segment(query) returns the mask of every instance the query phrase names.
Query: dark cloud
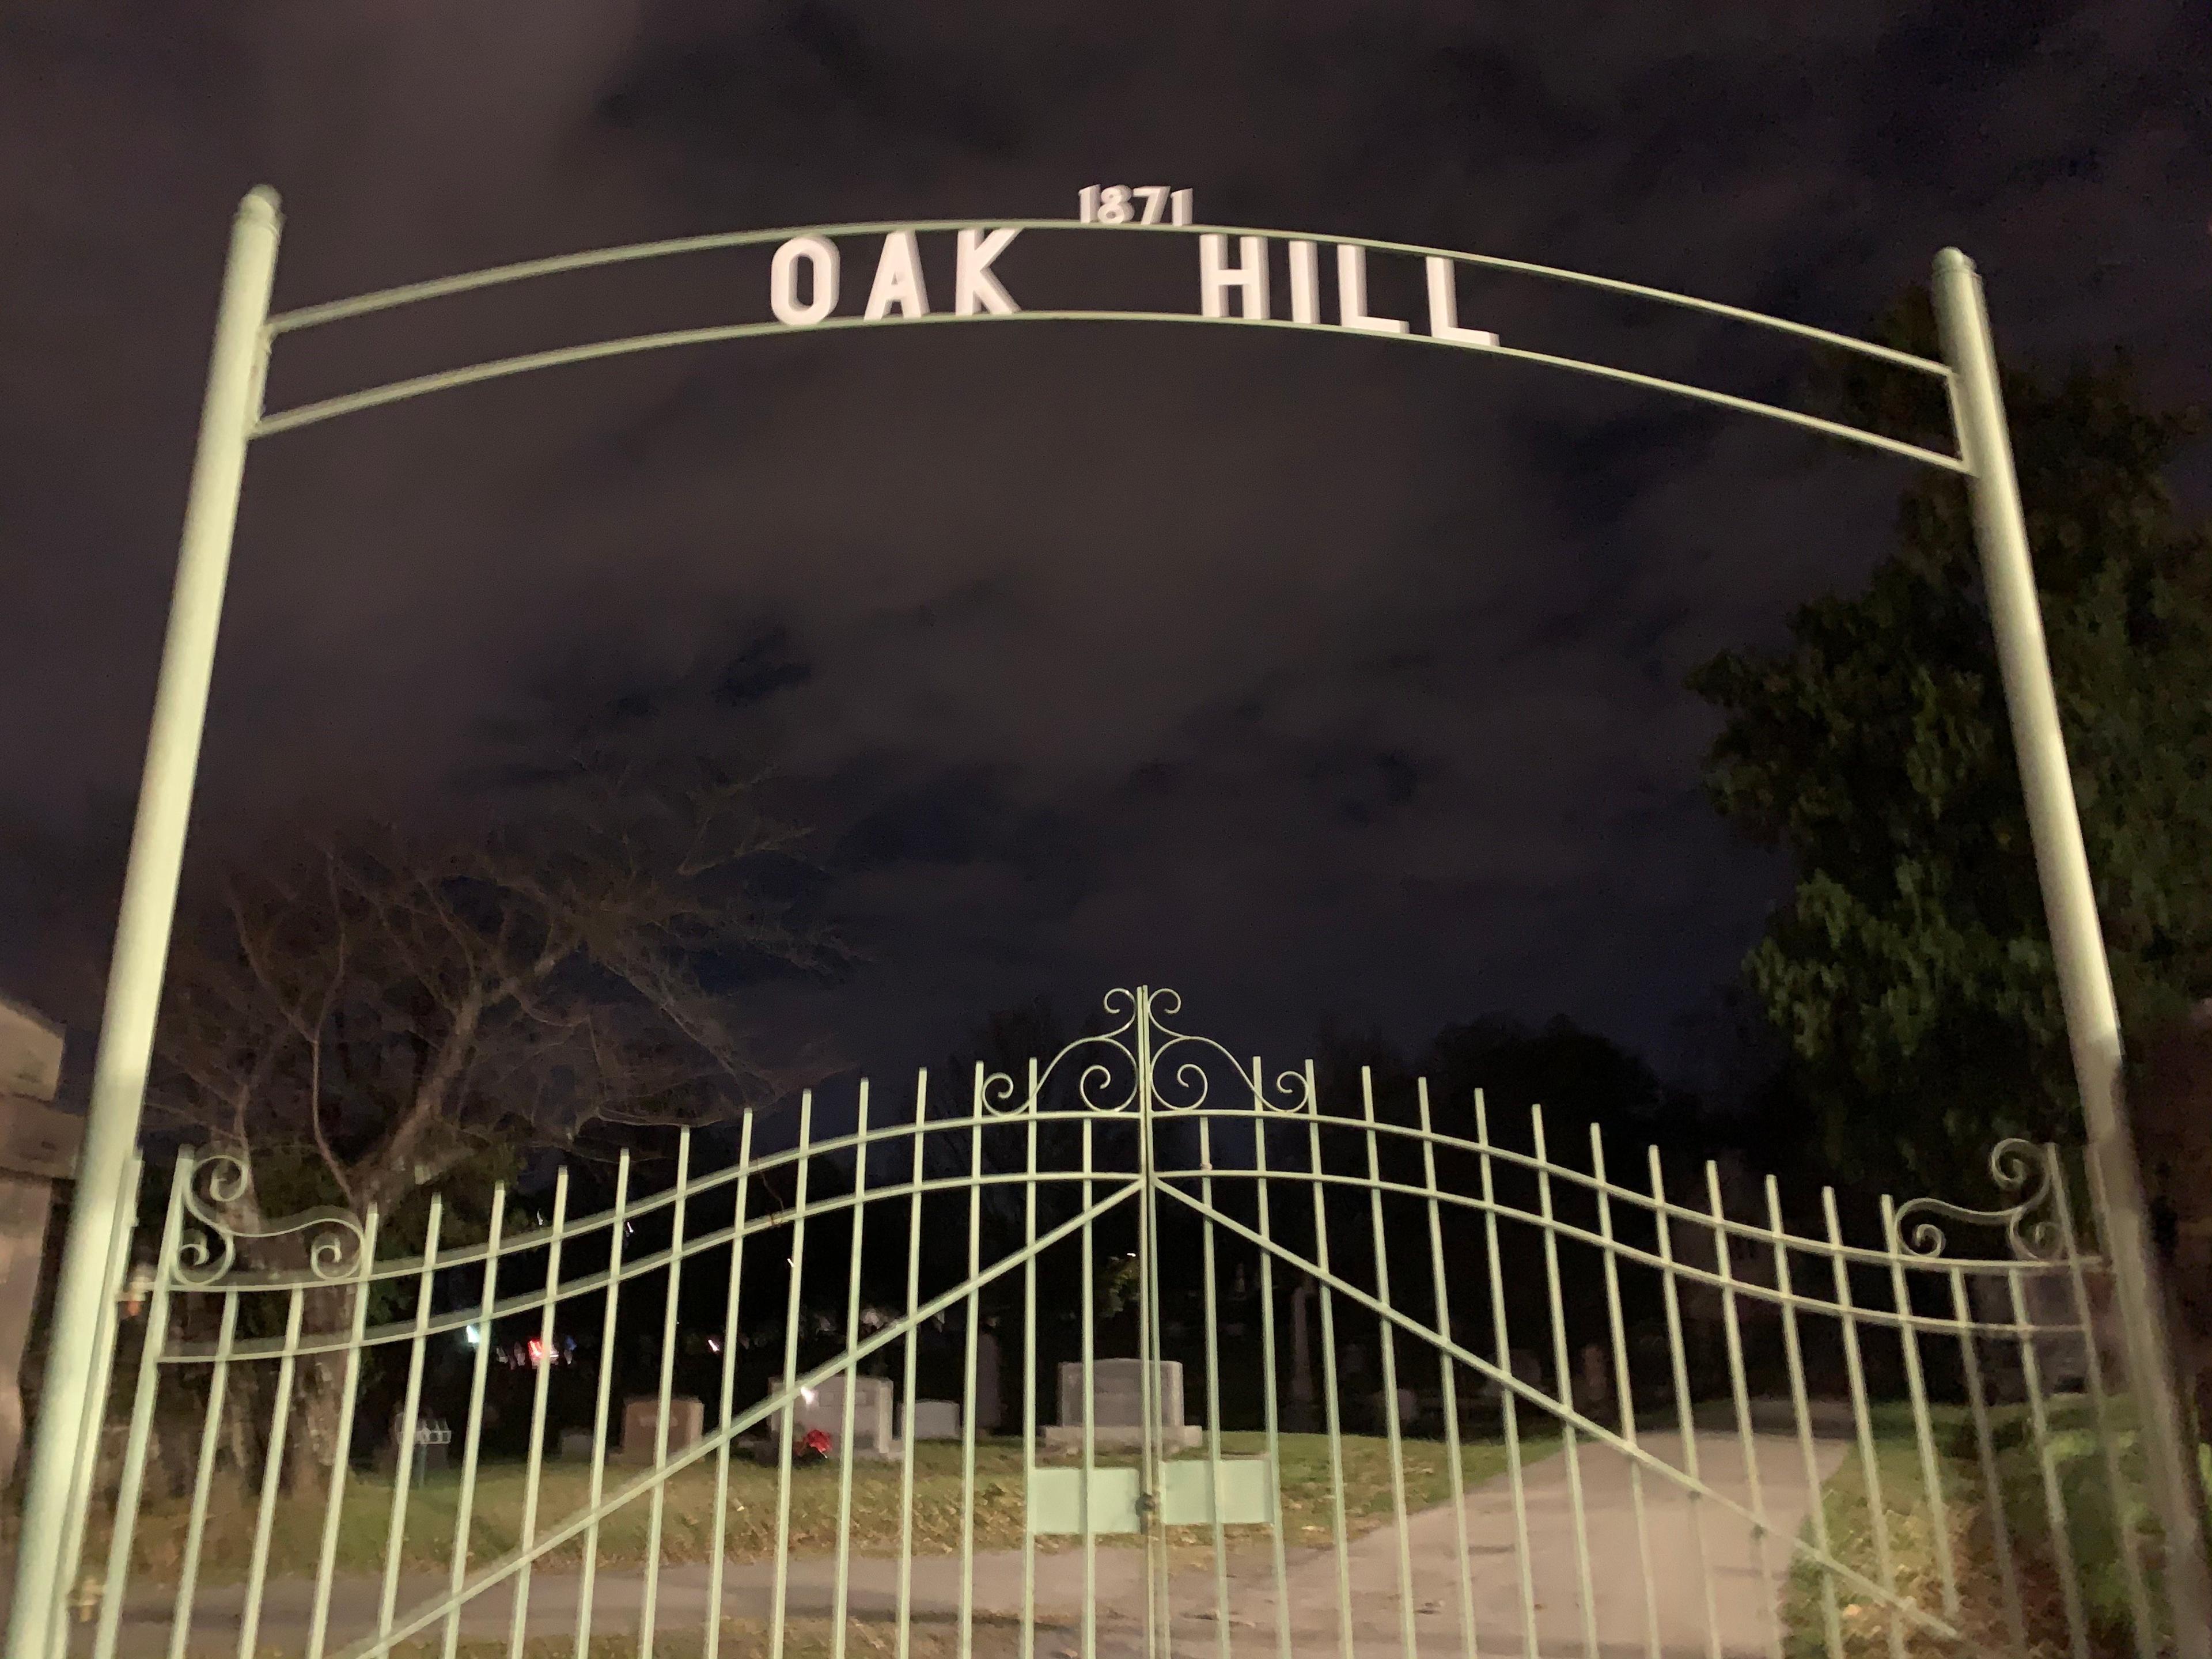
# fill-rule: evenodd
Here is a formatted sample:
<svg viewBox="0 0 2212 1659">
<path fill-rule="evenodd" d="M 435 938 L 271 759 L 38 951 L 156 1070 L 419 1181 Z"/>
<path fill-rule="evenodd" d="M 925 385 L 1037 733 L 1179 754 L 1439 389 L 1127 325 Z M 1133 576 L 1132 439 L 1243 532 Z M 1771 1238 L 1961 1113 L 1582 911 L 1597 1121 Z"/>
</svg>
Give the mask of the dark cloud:
<svg viewBox="0 0 2212 1659">
<path fill-rule="evenodd" d="M 873 960 L 832 996 L 775 992 L 890 1067 L 934 1054 L 981 1010 L 1042 989 L 1085 1002 L 1112 982 L 1170 982 L 1233 1045 L 1301 1046 L 1327 1013 L 1410 1035 L 1489 1009 L 1568 1013 L 1648 1047 L 1735 966 L 1785 873 L 1732 843 L 1694 788 L 1711 724 L 1680 679 L 1715 648 L 1773 636 L 1791 604 L 1858 576 L 1882 550 L 1900 466 L 1615 386 L 1352 339 L 1030 325 L 750 343 L 531 376 L 271 439 L 252 459 L 204 781 L 203 836 L 240 836 L 295 798 L 437 792 L 516 721 L 611 703 L 672 739 L 757 750 L 821 823 L 828 897 Z M 1068 213 L 1083 183 L 1142 176 L 1194 186 L 1205 217 L 1422 240 L 1614 275 L 1856 331 L 1950 241 L 1981 260 L 2002 341 L 2046 364 L 2125 343 L 2162 398 L 2198 394 L 2207 380 L 2207 33 L 2199 8 L 2039 4 L 1712 4 L 1120 6 L 1076 24 L 1064 7 L 544 3 L 185 7 L 26 0 L 0 27 L 0 203 L 15 233 L 0 290 L 0 674 L 5 674 L 6 981 L 43 996 L 75 943 L 41 902 L 112 880 L 113 803 L 135 778 L 229 206 L 264 179 L 287 198 L 280 306 L 572 248 L 735 228 L 863 218 Z M 562 278 L 285 340 L 273 389 L 278 404 L 535 346 L 762 313 L 764 252 Z M 1515 278 L 1468 278 L 1462 314 L 1522 343 L 1766 395 L 1805 395 L 1805 355 L 1741 330 Z M 1018 293 L 1191 307 L 1187 246 L 1026 240 L 1003 264 Z M 1377 265 L 1377 304 L 1416 305 L 1419 275 Z"/>
</svg>

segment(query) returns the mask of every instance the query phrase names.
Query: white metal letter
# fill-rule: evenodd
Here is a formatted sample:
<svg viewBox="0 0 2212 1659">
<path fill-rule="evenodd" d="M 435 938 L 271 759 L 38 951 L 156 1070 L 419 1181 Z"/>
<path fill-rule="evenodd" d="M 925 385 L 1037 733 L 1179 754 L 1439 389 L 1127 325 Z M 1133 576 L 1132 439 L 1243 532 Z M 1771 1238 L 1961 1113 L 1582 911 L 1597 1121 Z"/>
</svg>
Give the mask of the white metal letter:
<svg viewBox="0 0 2212 1659">
<path fill-rule="evenodd" d="M 1425 259 L 1431 335 L 1437 339 L 1471 345 L 1494 346 L 1498 343 L 1496 332 L 1462 327 L 1457 324 L 1453 262 L 1432 255 Z"/>
<path fill-rule="evenodd" d="M 1289 245 L 1291 319 L 1299 324 L 1319 325 L 1320 319 L 1317 245 L 1311 240 L 1292 240 Z"/>
<path fill-rule="evenodd" d="M 1405 320 L 1367 314 L 1366 308 L 1366 288 L 1364 246 L 1340 244 L 1337 252 L 1340 322 L 1346 328 L 1394 335 L 1408 331 Z"/>
<path fill-rule="evenodd" d="M 885 236 L 871 293 L 863 313 L 867 319 L 881 319 L 896 308 L 902 316 L 926 315 L 929 309 L 914 231 L 899 229 Z"/>
<path fill-rule="evenodd" d="M 1232 287 L 1239 290 L 1239 315 L 1247 318 L 1268 318 L 1268 270 L 1264 239 L 1254 236 L 1240 237 L 1240 264 L 1231 267 L 1226 261 L 1227 238 L 1218 234 L 1200 236 L 1201 311 L 1206 318 L 1227 318 L 1227 290 Z"/>
<path fill-rule="evenodd" d="M 992 273 L 989 266 L 1020 233 L 1015 228 L 1000 228 L 985 234 L 977 229 L 963 229 L 958 233 L 955 310 L 957 315 L 971 316 L 985 312 L 1000 315 L 1015 313 L 1019 307 Z"/>
<path fill-rule="evenodd" d="M 830 314 L 838 299 L 839 257 L 835 244 L 823 238 L 801 235 L 778 246 L 771 265 L 771 307 L 778 320 L 790 326 L 805 326 L 819 323 Z M 802 306 L 796 296 L 796 265 L 804 259 L 811 268 L 811 298 Z"/>
</svg>

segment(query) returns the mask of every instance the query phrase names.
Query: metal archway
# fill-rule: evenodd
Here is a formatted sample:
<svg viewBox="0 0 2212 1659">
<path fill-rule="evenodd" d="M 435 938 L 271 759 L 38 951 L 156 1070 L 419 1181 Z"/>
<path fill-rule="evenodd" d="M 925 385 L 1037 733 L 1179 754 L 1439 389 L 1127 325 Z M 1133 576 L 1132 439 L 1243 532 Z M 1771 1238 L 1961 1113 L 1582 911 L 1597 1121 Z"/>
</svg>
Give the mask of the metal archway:
<svg viewBox="0 0 2212 1659">
<path fill-rule="evenodd" d="M 2179 1653 L 2212 1656 L 2212 1605 L 2132 1146 L 2119 1087 L 2118 1020 L 2064 750 L 1981 285 L 1971 261 L 1954 248 L 1936 259 L 1935 298 L 1947 362 L 1936 362 L 1820 329 L 1662 290 L 1515 260 L 1369 239 L 1310 236 L 1243 227 L 1011 219 L 841 225 L 696 237 L 533 261 L 274 314 L 270 308 L 281 218 L 276 193 L 263 188 L 241 203 L 234 227 L 111 969 L 76 1191 L 53 1315 L 43 1400 L 84 1402 L 78 1412 L 42 1410 L 34 1433 L 8 1638 L 8 1659 L 47 1659 L 63 1643 L 66 1572 L 95 1462 L 117 1286 L 131 1225 L 131 1170 L 246 453 L 252 442 L 308 425 L 477 382 L 640 352 L 797 331 L 974 321 L 1210 322 L 1234 327 L 1340 331 L 1543 365 L 1763 416 L 1962 476 L 1967 485 L 2088 1137 L 2093 1190 L 2112 1268 L 2159 1517 L 2169 1546 Z M 631 337 L 475 364 L 267 414 L 262 405 L 270 354 L 283 335 L 464 292 L 594 267 L 771 242 L 811 264 L 817 285 L 805 304 L 776 305 L 780 319 Z M 1888 362 L 1942 381 L 1952 411 L 1958 453 L 1948 454 L 1767 403 L 1572 358 L 1510 347 L 1456 322 L 1453 279 L 1461 264 L 1500 270 L 1664 303 Z M 989 262 L 1016 236 L 1030 232 L 1199 237 L 1200 313 L 1019 309 L 988 275 Z M 952 313 L 932 312 L 902 289 L 892 251 L 931 231 L 962 238 L 962 289 Z M 1370 252 L 1421 258 L 1428 275 L 1428 331 L 1365 312 L 1364 261 Z M 820 283 L 842 240 L 883 237 L 876 289 L 863 316 L 836 315 Z M 1290 245 L 1291 316 L 1276 317 L 1269 302 L 1268 246 Z M 1336 250 L 1338 321 L 1321 319 L 1318 249 Z"/>
</svg>

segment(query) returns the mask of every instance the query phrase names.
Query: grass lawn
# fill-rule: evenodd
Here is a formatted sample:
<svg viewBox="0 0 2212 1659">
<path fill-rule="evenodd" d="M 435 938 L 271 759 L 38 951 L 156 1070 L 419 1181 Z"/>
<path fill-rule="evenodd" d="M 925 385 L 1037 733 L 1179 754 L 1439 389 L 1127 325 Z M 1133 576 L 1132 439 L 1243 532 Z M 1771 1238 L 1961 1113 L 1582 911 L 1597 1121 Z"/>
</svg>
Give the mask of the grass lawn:
<svg viewBox="0 0 2212 1659">
<path fill-rule="evenodd" d="M 1280 1485 L 1286 1542 L 1293 1547 L 1326 1544 L 1333 1535 L 1332 1487 L 1327 1436 L 1282 1435 Z M 916 1447 L 912 1544 L 916 1554 L 957 1553 L 962 1534 L 962 1449 L 957 1443 L 927 1443 Z M 1018 1547 L 1024 1533 L 1023 1463 L 1018 1439 L 991 1439 L 975 1446 L 975 1547 Z M 778 1471 L 732 1458 L 725 1552 L 734 1559 L 769 1559 L 777 1535 Z M 234 1582 L 246 1577 L 257 1518 L 253 1496 L 220 1474 L 210 1497 L 199 1566 L 203 1582 Z M 665 1563 L 705 1560 L 713 1543 L 714 1472 L 711 1458 L 666 1483 L 660 1554 Z M 337 1550 L 340 1573 L 377 1573 L 383 1566 L 392 1495 L 389 1480 L 357 1473 L 349 1479 Z M 520 1542 L 526 1480 L 522 1464 L 485 1464 L 477 1474 L 471 1530 L 471 1558 L 488 1562 Z M 444 1472 L 411 1488 L 402 1562 L 405 1569 L 444 1571 L 450 1560 L 461 1486 L 458 1474 Z M 898 1462 L 859 1462 L 853 1468 L 850 1538 L 855 1553 L 895 1555 L 900 1542 L 902 1472 Z M 1356 1536 L 1390 1521 L 1392 1494 L 1388 1443 L 1380 1437 L 1346 1437 L 1341 1444 L 1347 1533 Z M 823 1462 L 792 1471 L 789 1535 L 793 1554 L 828 1554 L 837 1547 L 841 1468 Z M 320 1491 L 277 1498 L 267 1568 L 272 1577 L 313 1574 L 320 1542 L 325 1499 Z M 133 1578 L 174 1582 L 185 1548 L 189 1495 L 146 1502 L 135 1534 Z M 540 1477 L 537 1533 L 541 1537 L 586 1508 L 590 1473 L 584 1464 L 548 1462 Z M 635 1565 L 645 1558 L 650 1496 L 643 1493 L 602 1521 L 597 1546 L 601 1566 Z M 1449 1500 L 1449 1469 L 1442 1442 L 1405 1440 L 1403 1457 L 1409 1511 Z M 1462 1444 L 1463 1476 L 1469 1489 L 1505 1469 L 1504 1445 L 1487 1441 Z M 88 1571 L 101 1571 L 107 1547 L 109 1517 L 95 1514 L 85 1559 Z M 1224 1433 L 1224 1455 L 1264 1455 L 1264 1434 Z M 539 1559 L 556 1571 L 581 1562 L 580 1538 Z M 1210 1528 L 1177 1528 L 1171 1543 L 1211 1542 Z M 637 1471 L 611 1464 L 605 1486 L 611 1493 Z M 1080 1547 L 1079 1538 L 1040 1538 L 1040 1550 Z M 1543 1456 L 1557 1442 L 1525 1440 L 1524 1457 Z M 1231 1537 L 1265 1537 L 1262 1528 L 1230 1528 Z"/>
<path fill-rule="evenodd" d="M 2031 1656 L 2057 1659 L 2071 1651 L 2061 1574 L 2045 1499 L 2042 1468 L 2024 1406 L 1990 1410 L 1998 1489 L 1994 1504 L 1966 1408 L 1933 1408 L 1931 1432 L 1960 1609 L 1954 1622 L 1968 1640 L 2009 1652 L 2014 1638 L 1993 1520 L 2000 1507 L 2010 1535 L 2021 1629 Z M 2099 1658 L 2132 1652 L 2127 1596 L 2103 1460 L 2085 1402 L 2066 1397 L 2050 1403 L 2050 1443 L 2079 1573 L 2080 1598 L 2089 1652 Z M 1909 1410 L 1876 1407 L 1875 1466 L 1899 1596 L 1942 1618 L 1946 1616 L 1936 1520 Z M 1881 1581 L 1867 1471 L 1856 1443 L 1824 1491 L 1824 1510 L 1835 1558 L 1879 1584 Z M 1784 1602 L 1786 1659 L 1814 1659 L 1826 1653 L 1823 1571 L 1801 1558 L 1794 1566 Z M 1878 1602 L 1839 1583 L 1834 1593 L 1842 1659 L 1887 1654 L 1889 1617 Z M 2115 1406 L 2124 1481 L 2139 1491 L 2142 1471 L 2123 1401 Z M 1915 1655 L 1954 1652 L 1957 1647 L 1900 1619 L 1905 1650 Z M 2145 1540 L 2154 1607 L 2158 1603 L 2155 1553 Z"/>
</svg>

